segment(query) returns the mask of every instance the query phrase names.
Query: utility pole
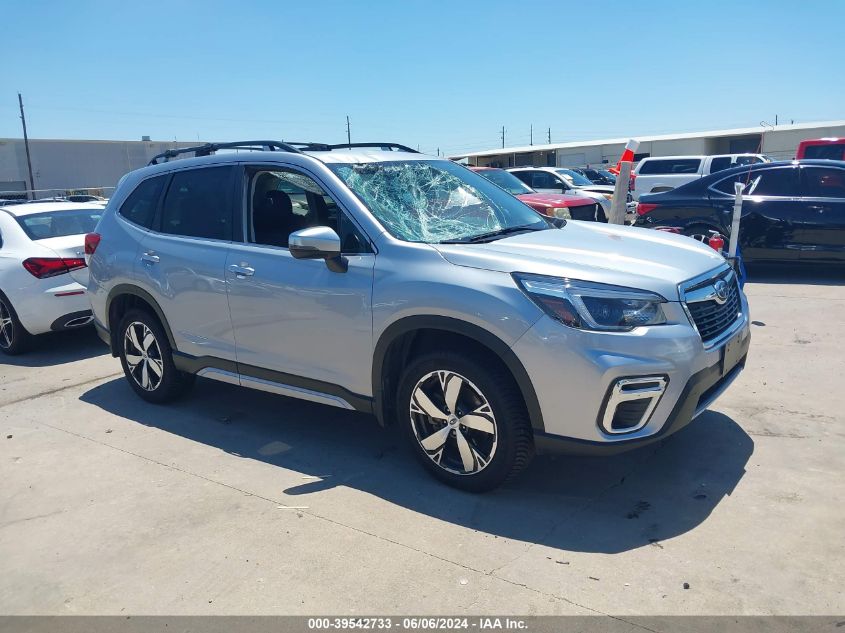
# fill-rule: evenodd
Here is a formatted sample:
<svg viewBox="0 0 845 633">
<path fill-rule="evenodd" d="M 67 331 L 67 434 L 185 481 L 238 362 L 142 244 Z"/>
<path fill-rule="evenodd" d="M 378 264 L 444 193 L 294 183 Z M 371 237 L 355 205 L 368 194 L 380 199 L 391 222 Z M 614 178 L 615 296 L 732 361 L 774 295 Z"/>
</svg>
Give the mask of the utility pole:
<svg viewBox="0 0 845 633">
<path fill-rule="evenodd" d="M 533 146 L 533 124 L 531 124 L 530 129 L 530 145 Z"/>
<path fill-rule="evenodd" d="M 505 146 L 505 127 L 503 124 L 501 132 L 502 145 L 502 148 L 506 147 Z"/>
<path fill-rule="evenodd" d="M 347 126 L 347 131 L 348 149 L 351 149 L 351 133 L 349 117 L 347 114 L 346 118 Z"/>
<path fill-rule="evenodd" d="M 776 113 L 775 120 L 775 126 L 779 125 L 778 124 L 778 116 Z"/>
<path fill-rule="evenodd" d="M 549 126 L 548 131 L 548 144 L 551 144 L 551 129 Z"/>
<path fill-rule="evenodd" d="M 22 121 L 23 133 L 28 168 L 29 180 L 29 187 L 32 192 L 33 200 L 35 195 L 34 188 L 35 190 L 31 162 L 31 158 L 24 112 L 21 93 L 18 92 L 21 121 Z"/>
</svg>

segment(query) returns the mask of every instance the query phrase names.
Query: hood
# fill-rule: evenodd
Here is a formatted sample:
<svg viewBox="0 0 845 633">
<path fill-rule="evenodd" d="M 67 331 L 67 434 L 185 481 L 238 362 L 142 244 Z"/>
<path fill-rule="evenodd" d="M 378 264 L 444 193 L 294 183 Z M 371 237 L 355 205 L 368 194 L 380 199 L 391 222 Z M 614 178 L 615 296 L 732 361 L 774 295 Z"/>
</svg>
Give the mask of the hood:
<svg viewBox="0 0 845 633">
<path fill-rule="evenodd" d="M 537 205 L 557 207 L 576 207 L 591 204 L 595 204 L 593 198 L 589 197 L 574 195 L 545 193 L 532 193 L 528 194 L 520 194 L 515 197 L 529 205 Z"/>
<path fill-rule="evenodd" d="M 576 191 L 593 192 L 605 194 L 613 194 L 615 190 L 615 186 L 605 185 L 595 185 L 575 186 Z"/>
<path fill-rule="evenodd" d="M 46 248 L 55 253 L 58 257 L 67 258 L 84 258 L 84 245 L 85 235 L 68 235 L 70 236 L 56 237 L 38 240 L 39 245 Z M 70 276 L 78 283 L 87 287 L 88 283 L 88 268 L 86 267 L 70 271 Z"/>
<path fill-rule="evenodd" d="M 653 291 L 672 301 L 679 300 L 677 284 L 725 265 L 725 259 L 709 247 L 687 237 L 652 230 L 590 222 L 568 221 L 563 228 L 521 234 L 488 243 L 470 244 L 433 244 L 447 261 L 455 265 L 491 270 L 507 273 L 522 272 L 577 279 Z"/>
</svg>

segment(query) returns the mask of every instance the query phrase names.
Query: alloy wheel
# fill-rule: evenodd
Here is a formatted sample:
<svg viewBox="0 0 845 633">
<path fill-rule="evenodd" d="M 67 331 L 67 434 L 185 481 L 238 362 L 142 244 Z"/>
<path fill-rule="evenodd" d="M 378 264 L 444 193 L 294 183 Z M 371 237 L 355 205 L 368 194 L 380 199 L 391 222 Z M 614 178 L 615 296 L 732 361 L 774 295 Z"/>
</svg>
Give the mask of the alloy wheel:
<svg viewBox="0 0 845 633">
<path fill-rule="evenodd" d="M 4 349 L 9 349 L 12 345 L 14 341 L 14 324 L 10 308 L 0 299 L 0 346 Z"/>
<path fill-rule="evenodd" d="M 441 468 L 451 473 L 461 475 L 474 475 L 485 469 L 494 457 L 497 444 L 497 423 L 491 407 L 487 399 L 477 386 L 460 374 L 446 370 L 438 370 L 427 374 L 420 379 L 412 391 L 410 406 L 410 420 L 416 439 L 428 457 Z"/>
<path fill-rule="evenodd" d="M 129 373 L 135 382 L 143 389 L 149 391 L 154 391 L 161 383 L 164 371 L 164 365 L 159 345 L 153 333 L 148 326 L 141 322 L 133 321 L 126 329 L 124 339 L 124 353 Z"/>
</svg>

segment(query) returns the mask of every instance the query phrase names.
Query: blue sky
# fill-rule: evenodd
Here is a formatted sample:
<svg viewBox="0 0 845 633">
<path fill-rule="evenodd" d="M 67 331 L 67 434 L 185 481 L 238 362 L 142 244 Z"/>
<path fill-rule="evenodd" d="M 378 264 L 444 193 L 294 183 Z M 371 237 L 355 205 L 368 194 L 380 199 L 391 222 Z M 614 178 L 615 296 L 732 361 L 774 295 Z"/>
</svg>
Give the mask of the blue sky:
<svg viewBox="0 0 845 633">
<path fill-rule="evenodd" d="M 574 2 L 351 0 L 250 1 L 38 2 L 6 2 L 0 64 L 0 137 L 21 137 L 16 92 L 23 93 L 32 138 L 153 139 L 186 141 L 261 138 L 339 142 L 345 140 L 345 116 L 351 119 L 353 140 L 390 140 L 448 154 L 498 146 L 501 126 L 505 125 L 507 145 L 527 144 L 532 122 L 535 142 L 543 142 L 550 126 L 553 142 L 758 125 L 762 121 L 799 122 L 845 118 L 845 1 L 728 0 L 641 2 L 606 0 Z"/>
</svg>

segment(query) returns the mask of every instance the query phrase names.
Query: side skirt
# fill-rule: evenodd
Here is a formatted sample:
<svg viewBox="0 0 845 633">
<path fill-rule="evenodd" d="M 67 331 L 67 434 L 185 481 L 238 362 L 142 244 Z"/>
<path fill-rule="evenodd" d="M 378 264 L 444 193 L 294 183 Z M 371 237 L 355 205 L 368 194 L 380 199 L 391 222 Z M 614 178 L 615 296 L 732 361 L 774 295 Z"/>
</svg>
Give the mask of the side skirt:
<svg viewBox="0 0 845 633">
<path fill-rule="evenodd" d="M 271 393 L 306 400 L 330 406 L 368 413 L 373 413 L 373 398 L 356 394 L 338 385 L 234 362 L 208 356 L 198 358 L 174 351 L 173 358 L 177 369 L 203 377 L 219 381 L 251 388 Z"/>
</svg>

